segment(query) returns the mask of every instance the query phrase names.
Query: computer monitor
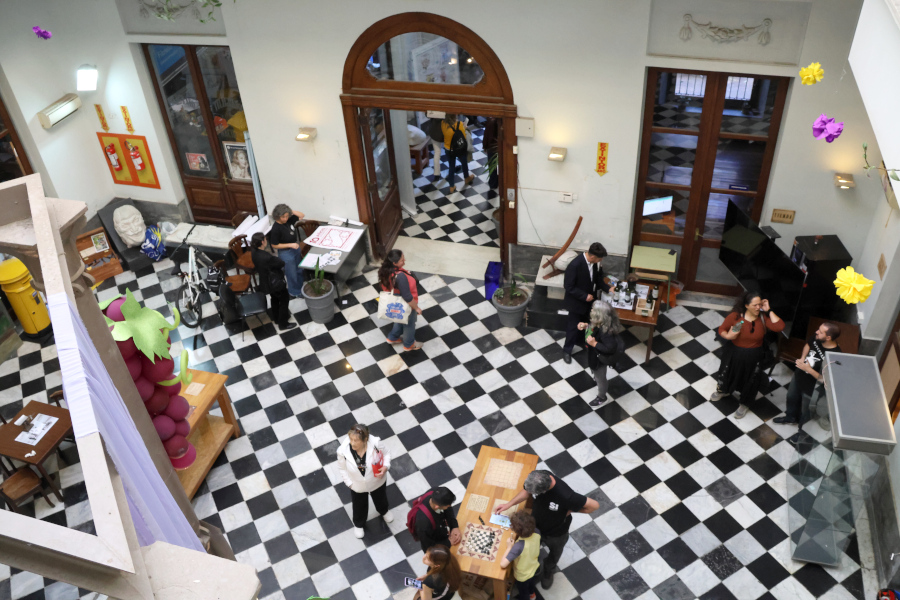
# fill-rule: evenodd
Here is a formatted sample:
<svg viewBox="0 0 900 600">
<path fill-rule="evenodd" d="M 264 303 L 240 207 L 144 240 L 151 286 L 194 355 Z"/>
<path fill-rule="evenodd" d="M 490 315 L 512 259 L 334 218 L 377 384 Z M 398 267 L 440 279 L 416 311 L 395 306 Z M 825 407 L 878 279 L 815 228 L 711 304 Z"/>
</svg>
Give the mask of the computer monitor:
<svg viewBox="0 0 900 600">
<path fill-rule="evenodd" d="M 658 198 L 644 200 L 642 216 L 649 216 L 672 211 L 672 205 L 674 196 L 667 196 Z"/>
</svg>

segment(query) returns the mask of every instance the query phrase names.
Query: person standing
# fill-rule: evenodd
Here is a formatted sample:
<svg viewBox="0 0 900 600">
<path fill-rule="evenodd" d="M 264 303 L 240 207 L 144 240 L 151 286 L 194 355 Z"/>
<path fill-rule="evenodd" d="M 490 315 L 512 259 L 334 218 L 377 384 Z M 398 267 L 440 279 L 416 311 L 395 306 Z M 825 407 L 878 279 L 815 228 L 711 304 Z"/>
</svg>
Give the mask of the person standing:
<svg viewBox="0 0 900 600">
<path fill-rule="evenodd" d="M 607 395 L 608 388 L 607 367 L 616 364 L 617 358 L 624 348 L 624 342 L 619 334 L 621 326 L 616 310 L 607 301 L 594 301 L 590 314 L 590 322 L 579 323 L 577 328 L 581 331 L 587 331 L 585 341 L 588 353 L 588 366 L 593 373 L 598 391 L 598 397 L 590 402 L 590 406 L 597 407 L 603 404 L 608 400 Z"/>
<path fill-rule="evenodd" d="M 565 301 L 565 307 L 568 312 L 568 316 L 565 342 L 563 347 L 565 364 L 570 364 L 572 360 L 571 354 L 576 343 L 581 347 L 583 338 L 579 332 L 578 324 L 588 320 L 591 306 L 598 294 L 598 289 L 606 288 L 602 266 L 602 261 L 607 255 L 607 251 L 601 243 L 595 242 L 590 245 L 589 250 L 575 257 L 566 268 L 564 276 Z M 613 286 L 608 286 L 611 293 Z"/>
<path fill-rule="evenodd" d="M 410 312 L 407 324 L 395 323 L 388 335 L 386 341 L 391 344 L 403 343 L 404 351 L 408 351 L 421 349 L 422 344 L 415 341 L 415 332 L 417 315 L 421 315 L 422 311 L 418 305 L 418 295 L 417 282 L 412 273 L 403 268 L 405 264 L 405 257 L 400 249 L 392 249 L 387 254 L 378 272 L 378 277 L 382 290 L 402 297 L 409 305 L 413 312 Z"/>
<path fill-rule="evenodd" d="M 432 118 L 428 120 L 427 129 L 427 133 L 431 139 L 433 159 L 433 170 L 432 181 L 436 183 L 442 178 L 441 165 L 441 154 L 444 147 L 444 135 L 442 125 L 442 119 L 438 118 Z"/>
<path fill-rule="evenodd" d="M 275 320 L 280 330 L 285 331 L 293 328 L 297 324 L 288 322 L 290 318 L 289 303 L 290 299 L 284 281 L 283 271 L 285 264 L 281 259 L 267 251 L 268 244 L 265 235 L 258 231 L 251 237 L 251 257 L 254 267 L 258 274 L 260 283 L 260 291 L 269 294 L 270 302 L 270 317 Z M 282 282 L 280 286 L 274 285 L 279 278 Z"/>
<path fill-rule="evenodd" d="M 303 269 L 298 266 L 301 260 L 299 240 L 294 226 L 305 217 L 304 213 L 295 211 L 285 204 L 278 204 L 272 211 L 273 224 L 269 234 L 269 242 L 280 258 L 285 264 L 285 274 L 287 281 L 287 292 L 294 297 L 300 297 L 304 279 Z"/>
<path fill-rule="evenodd" d="M 460 162 L 464 180 L 464 185 L 471 183 L 474 178 L 474 174 L 469 174 L 467 155 L 468 155 L 468 143 L 465 135 L 466 131 L 466 122 L 458 120 L 457 115 L 447 114 L 442 123 L 444 146 L 447 151 L 447 156 L 449 167 L 449 172 L 447 180 L 450 185 L 448 192 L 453 194 L 456 190 L 455 182 L 456 168 L 456 160 Z"/>
<path fill-rule="evenodd" d="M 386 488 L 387 475 L 390 465 L 390 454 L 379 438 L 370 434 L 367 426 L 357 423 L 349 431 L 347 437 L 340 445 L 336 453 L 339 470 L 344 483 L 350 488 L 352 505 L 352 520 L 354 527 L 354 533 L 357 538 L 364 538 L 364 528 L 368 514 L 368 499 L 370 495 L 377 512 L 382 516 L 385 522 L 390 523 L 394 518 L 389 509 Z"/>
<path fill-rule="evenodd" d="M 534 470 L 526 478 L 522 490 L 508 502 L 495 508 L 494 513 L 498 514 L 526 500 L 529 496 L 533 497 L 532 512 L 537 528 L 541 531 L 542 541 L 548 547 L 549 553 L 544 563 L 541 585 L 544 590 L 552 586 L 555 571 L 564 548 L 569 538 L 569 528 L 572 523 L 572 512 L 590 513 L 600 509 L 597 501 L 575 492 L 564 482 L 546 470 Z"/>
<path fill-rule="evenodd" d="M 514 576 L 519 593 L 518 598 L 522 600 L 534 600 L 536 596 L 536 588 L 539 576 L 541 539 L 540 531 L 536 528 L 534 516 L 517 510 L 510 518 L 510 529 L 517 540 L 513 541 L 513 536 L 509 540 L 510 547 L 500 564 L 501 568 L 507 568 L 510 563 L 514 563 Z"/>
<path fill-rule="evenodd" d="M 446 487 L 438 487 L 415 502 L 412 510 L 416 510 L 414 521 L 415 536 L 421 544 L 423 552 L 427 552 L 429 548 L 439 545 L 447 547 L 460 543 L 461 537 L 458 522 L 453 513 L 452 506 L 456 499 L 455 495 Z"/>
<path fill-rule="evenodd" d="M 499 148 L 499 119 L 490 116 L 486 121 L 484 129 L 483 142 L 483 149 L 487 158 L 487 164 L 490 165 L 493 157 L 497 155 Z M 491 190 L 498 188 L 499 174 L 499 162 L 496 167 L 490 174 L 488 184 Z"/>
<path fill-rule="evenodd" d="M 425 552 L 422 561 L 428 568 L 426 574 L 418 579 L 423 582 L 422 588 L 414 595 L 413 600 L 451 600 L 459 588 L 462 580 L 461 570 L 456 558 L 445 545 L 434 545 Z"/>
<path fill-rule="evenodd" d="M 742 295 L 718 329 L 719 336 L 732 343 L 731 347 L 725 349 L 717 379 L 717 388 L 709 400 L 715 402 L 735 392 L 739 393 L 741 402 L 734 414 L 735 419 L 742 419 L 749 410 L 749 403 L 753 402 L 762 384 L 763 373 L 761 367 L 761 362 L 765 355 L 764 344 L 767 331 L 781 332 L 786 324 L 770 309 L 768 300 L 762 298 L 758 292 L 748 291 Z"/>
<path fill-rule="evenodd" d="M 774 419 L 773 423 L 801 425 L 809 420 L 809 405 L 811 397 L 818 383 L 822 382 L 823 378 L 822 371 L 827 363 L 825 355 L 826 351 L 841 352 L 840 347 L 835 340 L 840 336 L 840 327 L 833 323 L 823 323 L 810 338 L 805 345 L 801 354 L 802 358 L 795 361 L 796 368 L 787 390 L 785 415 Z"/>
</svg>

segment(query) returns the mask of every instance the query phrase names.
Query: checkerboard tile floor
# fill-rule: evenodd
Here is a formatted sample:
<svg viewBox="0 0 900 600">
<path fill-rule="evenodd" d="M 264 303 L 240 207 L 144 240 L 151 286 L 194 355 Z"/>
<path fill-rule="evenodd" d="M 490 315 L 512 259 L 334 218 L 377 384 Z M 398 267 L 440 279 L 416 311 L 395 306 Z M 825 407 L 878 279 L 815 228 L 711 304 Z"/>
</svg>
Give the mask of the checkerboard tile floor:
<svg viewBox="0 0 900 600">
<path fill-rule="evenodd" d="M 870 547 L 867 531 L 853 537 L 838 569 L 791 561 L 786 476 L 794 451 L 785 439 L 795 430 L 770 423 L 782 408 L 790 371 L 776 367 L 769 397 L 759 400 L 743 420 L 733 420 L 734 399 L 708 403 L 718 362 L 713 331 L 724 315 L 710 310 L 677 307 L 661 315 L 653 346 L 656 354 L 644 364 L 644 329 L 626 330 L 627 356 L 610 379 L 611 402 L 595 411 L 587 404 L 595 395 L 592 379 L 581 365 L 562 362 L 561 332 L 502 328 L 478 281 L 420 274 L 420 352 L 402 353 L 384 342 L 385 330 L 375 322 L 375 272 L 352 277 L 340 312 L 328 326 L 312 323 L 301 299 L 290 304 L 300 327 L 280 334 L 265 317 L 241 338 L 240 326 L 224 326 L 212 315 L 197 332 L 181 328 L 173 334 L 175 348 L 188 347 L 195 368 L 224 372 L 244 434 L 227 446 L 193 501 L 198 516 L 223 528 L 239 560 L 258 568 L 264 599 L 305 599 L 313 595 L 341 599 L 382 600 L 403 589 L 403 577 L 422 574 L 421 551 L 404 527 L 407 502 L 432 486 L 447 485 L 461 501 L 481 446 L 488 445 L 538 454 L 541 465 L 601 504 L 593 515 L 576 514 L 554 587 L 541 593 L 546 600 L 726 598 L 864 598 L 860 553 Z M 396 520 L 388 526 L 372 511 L 362 541 L 351 532 L 349 493 L 336 471 L 335 452 L 339 440 L 354 422 L 364 422 L 387 443 L 393 456 L 387 494 Z M 26 345 L 3 369 L 0 413 L 10 417 L 26 399 L 42 400 L 60 381 L 53 346 Z M 129 288 L 146 304 L 166 312 L 165 296 L 174 294 L 170 260 L 138 273 L 127 272 L 102 285 L 100 300 Z M 87 598 L 86 591 L 0 566 L 0 599 Z M 90 530 L 76 460 L 63 469 L 66 507 L 48 513 L 39 499 L 33 509 L 41 519 Z M 809 427 L 817 442 L 827 442 L 826 432 Z"/>
<path fill-rule="evenodd" d="M 475 178 L 470 185 L 462 187 L 463 177 L 459 168 L 456 177 L 456 191 L 452 193 L 448 191 L 452 184 L 446 180 L 450 169 L 445 155 L 442 151 L 441 180 L 433 182 L 433 159 L 428 167 L 423 168 L 421 175 L 413 173 L 413 180 L 415 199 L 419 212 L 404 219 L 400 235 L 419 238 L 483 246 L 499 247 L 499 233 L 491 218 L 493 212 L 499 205 L 497 192 L 490 189 L 486 170 L 487 156 L 482 150 L 483 140 L 483 129 L 473 129 L 472 133 L 475 150 L 468 165 L 469 171 Z"/>
</svg>

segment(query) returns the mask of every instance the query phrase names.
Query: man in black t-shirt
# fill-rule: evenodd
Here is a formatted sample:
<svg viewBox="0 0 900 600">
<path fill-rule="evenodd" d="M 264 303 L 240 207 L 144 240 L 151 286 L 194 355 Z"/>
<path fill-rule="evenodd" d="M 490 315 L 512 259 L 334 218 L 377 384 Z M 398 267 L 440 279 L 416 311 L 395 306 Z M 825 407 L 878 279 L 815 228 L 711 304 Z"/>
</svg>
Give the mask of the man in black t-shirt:
<svg viewBox="0 0 900 600">
<path fill-rule="evenodd" d="M 575 512 L 590 513 L 600 508 L 597 501 L 575 492 L 564 482 L 545 470 L 535 470 L 528 475 L 523 485 L 524 489 L 508 502 L 497 507 L 494 512 L 498 514 L 526 500 L 529 496 L 533 497 L 532 512 L 537 527 L 541 532 L 541 542 L 548 547 L 549 553 L 544 563 L 541 584 L 544 590 L 552 586 L 555 569 L 569 537 L 569 530 L 572 520 L 571 513 Z"/>
<path fill-rule="evenodd" d="M 786 410 L 784 416 L 773 419 L 773 423 L 784 424 L 801 424 L 809 420 L 809 406 L 812 395 L 818 382 L 822 380 L 822 372 L 826 362 L 825 352 L 829 351 L 836 352 L 841 351 L 836 341 L 840 334 L 840 329 L 838 325 L 831 323 L 823 323 L 805 345 L 800 359 L 795 362 L 796 370 L 789 385 L 786 398 Z"/>
</svg>

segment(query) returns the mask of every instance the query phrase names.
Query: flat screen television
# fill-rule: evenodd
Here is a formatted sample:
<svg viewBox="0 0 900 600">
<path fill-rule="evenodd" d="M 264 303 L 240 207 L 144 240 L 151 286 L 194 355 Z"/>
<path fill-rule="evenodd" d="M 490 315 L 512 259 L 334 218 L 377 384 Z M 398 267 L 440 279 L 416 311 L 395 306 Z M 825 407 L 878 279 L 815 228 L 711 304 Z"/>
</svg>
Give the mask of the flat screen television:
<svg viewBox="0 0 900 600">
<path fill-rule="evenodd" d="M 729 200 L 719 254 L 719 258 L 746 291 L 759 291 L 762 297 L 768 299 L 772 310 L 790 325 L 794 318 L 803 290 L 806 274 L 739 207 Z M 789 325 L 784 332 L 790 331 Z"/>
</svg>

